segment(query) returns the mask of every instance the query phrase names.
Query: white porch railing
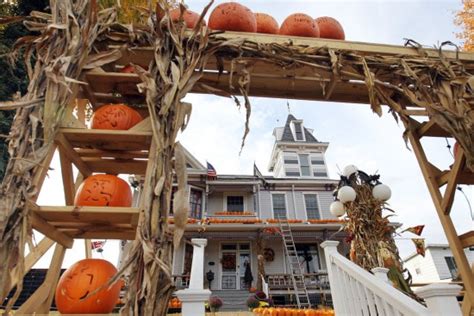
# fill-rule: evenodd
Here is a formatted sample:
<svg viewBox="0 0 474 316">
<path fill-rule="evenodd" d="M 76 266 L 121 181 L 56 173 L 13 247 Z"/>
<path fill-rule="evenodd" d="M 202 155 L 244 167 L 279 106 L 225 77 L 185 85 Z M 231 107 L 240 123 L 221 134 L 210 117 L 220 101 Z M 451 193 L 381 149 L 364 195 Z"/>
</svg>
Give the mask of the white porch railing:
<svg viewBox="0 0 474 316">
<path fill-rule="evenodd" d="M 262 282 L 262 291 L 265 293 L 266 297 L 269 297 L 269 286 L 267 282 L 265 280 L 263 276 L 261 276 Z"/>
<path fill-rule="evenodd" d="M 404 294 L 382 279 L 366 271 L 337 252 L 338 241 L 325 241 L 320 245 L 324 249 L 332 298 L 336 315 L 354 315 L 373 316 L 394 315 L 398 316 L 407 315 L 462 315 L 455 297 L 461 288 L 455 285 L 443 285 L 442 288 L 430 285 L 417 290 L 418 295 L 426 300 L 427 308 Z M 380 269 L 376 274 L 381 274 Z"/>
</svg>

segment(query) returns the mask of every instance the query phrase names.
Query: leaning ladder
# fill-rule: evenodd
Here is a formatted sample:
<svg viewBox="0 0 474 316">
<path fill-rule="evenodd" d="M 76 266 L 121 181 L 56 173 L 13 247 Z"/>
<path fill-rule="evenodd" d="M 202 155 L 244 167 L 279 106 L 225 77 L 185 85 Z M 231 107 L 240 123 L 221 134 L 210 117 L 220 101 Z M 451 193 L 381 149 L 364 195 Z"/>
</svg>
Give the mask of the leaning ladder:
<svg viewBox="0 0 474 316">
<path fill-rule="evenodd" d="M 280 229 L 286 257 L 293 286 L 298 308 L 311 308 L 311 304 L 308 291 L 306 287 L 305 280 L 302 267 L 300 262 L 298 256 L 293 236 L 290 225 L 287 219 L 282 218 L 278 218 L 279 225 Z"/>
</svg>

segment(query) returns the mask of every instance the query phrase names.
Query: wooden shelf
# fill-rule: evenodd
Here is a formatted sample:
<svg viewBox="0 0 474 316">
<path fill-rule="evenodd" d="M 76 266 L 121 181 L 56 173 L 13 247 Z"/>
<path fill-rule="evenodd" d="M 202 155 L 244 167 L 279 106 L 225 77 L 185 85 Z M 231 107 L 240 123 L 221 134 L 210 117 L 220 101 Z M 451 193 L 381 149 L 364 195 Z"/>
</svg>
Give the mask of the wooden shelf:
<svg viewBox="0 0 474 316">
<path fill-rule="evenodd" d="M 135 230 L 138 222 L 139 208 L 113 207 L 86 207 L 64 206 L 40 206 L 35 210 L 35 214 L 59 231 L 73 238 L 95 238 L 128 239 L 123 237 L 129 237 L 134 238 Z"/>
</svg>

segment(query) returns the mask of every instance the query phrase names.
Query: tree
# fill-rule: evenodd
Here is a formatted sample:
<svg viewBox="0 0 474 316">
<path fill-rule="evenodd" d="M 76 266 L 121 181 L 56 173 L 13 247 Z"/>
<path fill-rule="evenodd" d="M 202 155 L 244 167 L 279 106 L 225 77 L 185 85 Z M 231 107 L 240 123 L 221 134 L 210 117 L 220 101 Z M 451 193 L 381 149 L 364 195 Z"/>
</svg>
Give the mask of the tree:
<svg viewBox="0 0 474 316">
<path fill-rule="evenodd" d="M 28 83 L 27 73 L 23 61 L 19 60 L 12 63 L 9 59 L 9 53 L 17 39 L 30 33 L 21 22 L 16 22 L 4 26 L 0 26 L 0 69 L 3 69 L 0 73 L 0 101 L 11 100 L 14 94 L 19 92 L 23 95 L 26 91 Z M 35 10 L 40 11 L 45 11 L 49 4 L 49 0 L 19 0 L 16 4 L 0 3 L 0 16 L 24 16 L 29 15 L 31 11 Z M 2 180 L 4 175 L 4 171 L 9 158 L 8 153 L 8 146 L 5 140 L 5 136 L 9 134 L 11 123 L 14 115 L 14 111 L 0 111 L 0 148 L 0 180 Z"/>
<path fill-rule="evenodd" d="M 456 15 L 455 23 L 462 27 L 462 32 L 457 34 L 459 38 L 464 40 L 463 46 L 464 50 L 469 51 L 474 51 L 474 0 L 463 0 L 463 7 Z"/>
</svg>

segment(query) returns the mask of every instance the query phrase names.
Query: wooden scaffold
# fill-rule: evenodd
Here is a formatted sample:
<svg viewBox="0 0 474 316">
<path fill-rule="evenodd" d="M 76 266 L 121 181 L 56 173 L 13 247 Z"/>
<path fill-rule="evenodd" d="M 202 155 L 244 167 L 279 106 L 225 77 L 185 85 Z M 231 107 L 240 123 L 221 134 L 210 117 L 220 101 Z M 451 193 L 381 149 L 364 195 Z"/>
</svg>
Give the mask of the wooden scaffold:
<svg viewBox="0 0 474 316">
<path fill-rule="evenodd" d="M 465 288 L 463 312 L 466 316 L 474 308 L 474 276 L 463 249 L 474 245 L 474 230 L 459 236 L 450 215 L 457 184 L 474 184 L 474 54 L 441 49 L 426 49 L 414 43 L 404 46 L 231 32 L 212 32 L 201 23 L 192 30 L 186 30 L 182 23 L 171 23 L 168 14 L 169 4 L 163 1 L 151 12 L 148 25 L 129 27 L 116 23 L 116 11 L 112 8 L 100 10 L 95 1 L 51 0 L 51 14 L 34 12 L 25 24 L 41 35 L 19 40 L 28 61 L 30 82 L 28 93 L 18 101 L 0 104 L 0 109 L 17 109 L 9 139 L 11 159 L 1 188 L 0 229 L 0 256 L 5 264 L 0 268 L 1 300 L 16 286 L 19 292 L 24 275 L 47 250 L 55 245 L 55 252 L 45 282 L 20 309 L 18 313 L 49 312 L 66 249 L 71 248 L 75 239 L 105 238 L 134 240 L 124 266 L 129 272 L 127 302 L 123 310 L 125 314 L 164 315 L 173 289 L 171 278 L 172 245 L 180 240 L 187 221 L 186 178 L 183 153 L 176 141 L 177 132 L 185 128 L 191 113 L 191 104 L 181 101 L 188 92 L 203 93 L 228 97 L 243 96 L 248 119 L 250 115 L 250 96 L 369 104 L 373 112 L 382 115 L 382 106 L 388 106 L 396 120 L 402 121 L 406 128 L 404 136 L 415 153 L 455 259 Z M 74 192 L 82 180 L 95 172 L 102 173 L 141 175 L 144 180 L 138 206 L 130 208 L 106 207 L 74 207 Z M 89 130 L 84 124 L 85 106 L 88 102 L 95 109 L 106 103 L 143 104 L 141 110 L 147 118 L 129 131 Z M 57 207 L 36 205 L 36 201 L 55 151 L 59 151 L 66 206 Z M 425 137 L 452 137 L 461 145 L 450 170 L 441 170 L 430 161 L 420 141 Z M 174 205 L 174 225 L 172 231 L 168 225 L 172 183 L 175 176 L 179 182 Z M 35 246 L 31 243 L 33 229 L 47 236 Z M 136 73 L 120 73 L 120 68 L 132 64 Z M 22 255 L 28 243 L 30 251 L 26 258 Z M 73 165 L 80 173 L 74 180 Z M 29 58 L 35 56 L 34 65 Z"/>
</svg>

